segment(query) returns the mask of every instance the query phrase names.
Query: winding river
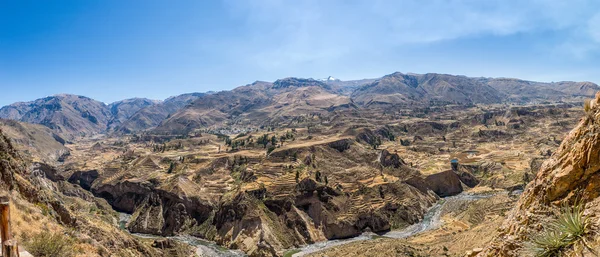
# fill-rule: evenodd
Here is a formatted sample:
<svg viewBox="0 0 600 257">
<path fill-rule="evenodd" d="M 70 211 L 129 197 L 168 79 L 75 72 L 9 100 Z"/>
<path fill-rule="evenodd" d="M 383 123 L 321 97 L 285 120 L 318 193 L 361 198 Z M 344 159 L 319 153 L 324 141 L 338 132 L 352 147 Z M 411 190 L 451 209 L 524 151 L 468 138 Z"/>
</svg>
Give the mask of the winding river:
<svg viewBox="0 0 600 257">
<path fill-rule="evenodd" d="M 227 257 L 238 257 L 247 256 L 241 251 L 228 249 L 218 245 L 214 242 L 191 236 L 184 236 L 186 235 L 166 237 L 146 234 L 134 233 L 130 233 L 133 235 L 141 238 L 152 239 L 162 239 L 166 238 L 185 243 L 195 248 L 195 251 L 198 256 L 204 256 Z M 119 224 L 121 228 L 126 230 L 125 227 L 126 223 L 130 220 L 131 215 L 124 213 L 119 213 Z"/>
<path fill-rule="evenodd" d="M 317 252 L 333 247 L 359 241 L 370 240 L 383 237 L 394 238 L 406 238 L 430 230 L 438 228 L 442 225 L 441 216 L 443 208 L 446 204 L 461 201 L 470 201 L 487 198 L 492 196 L 495 194 L 472 194 L 464 192 L 455 196 L 446 197 L 441 199 L 429 209 L 420 222 L 409 226 L 403 229 L 390 231 L 380 235 L 372 233 L 363 233 L 362 235 L 355 237 L 346 239 L 330 240 L 308 245 L 288 251 L 286 256 L 298 257 Z"/>
<path fill-rule="evenodd" d="M 420 222 L 409 226 L 403 229 L 390 231 L 384 234 L 364 233 L 358 236 L 346 239 L 338 239 L 319 242 L 288 250 L 284 256 L 298 257 L 317 252 L 337 246 L 359 241 L 370 240 L 383 237 L 394 238 L 406 238 L 430 230 L 438 228 L 442 225 L 441 216 L 443 207 L 449 203 L 464 201 L 471 201 L 488 198 L 496 194 L 472 194 L 464 192 L 458 195 L 441 199 L 429 209 Z M 220 246 L 213 242 L 190 236 L 181 236 L 165 237 L 143 234 L 132 233 L 134 235 L 143 238 L 167 238 L 188 244 L 196 248 L 196 253 L 200 256 L 207 256 L 230 257 L 247 256 L 239 250 L 231 250 Z M 128 214 L 120 213 L 120 224 L 123 229 L 130 217 Z"/>
</svg>

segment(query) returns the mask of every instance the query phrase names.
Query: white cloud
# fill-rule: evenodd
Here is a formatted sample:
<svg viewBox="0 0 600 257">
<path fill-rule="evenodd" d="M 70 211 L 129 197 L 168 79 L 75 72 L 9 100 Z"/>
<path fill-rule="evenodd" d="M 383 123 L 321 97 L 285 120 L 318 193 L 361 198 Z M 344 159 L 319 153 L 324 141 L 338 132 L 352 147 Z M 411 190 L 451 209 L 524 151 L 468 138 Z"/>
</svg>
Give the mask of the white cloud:
<svg viewBox="0 0 600 257">
<path fill-rule="evenodd" d="M 598 6 L 597 1 L 591 0 L 449 0 L 433 0 L 429 1 L 415 0 L 373 0 L 369 1 L 305 0 L 299 1 L 271 0 L 231 1 L 225 1 L 230 8 L 230 16 L 243 21 L 248 40 L 243 47 L 231 50 L 241 52 L 255 64 L 266 70 L 277 69 L 286 66 L 313 64 L 326 68 L 334 59 L 341 59 L 348 55 L 388 53 L 399 47 L 405 46 L 429 44 L 471 37 L 504 36 L 520 33 L 567 31 L 566 38 L 561 42 L 553 42 L 555 49 L 562 49 L 569 54 L 580 57 L 597 50 L 590 38 L 600 40 L 600 18 L 594 13 Z M 579 42 L 571 40 L 577 36 Z"/>
<path fill-rule="evenodd" d="M 588 21 L 588 26 L 587 28 L 590 35 L 592 39 L 593 39 L 598 43 L 600 43 L 600 12 L 596 14 Z"/>
</svg>

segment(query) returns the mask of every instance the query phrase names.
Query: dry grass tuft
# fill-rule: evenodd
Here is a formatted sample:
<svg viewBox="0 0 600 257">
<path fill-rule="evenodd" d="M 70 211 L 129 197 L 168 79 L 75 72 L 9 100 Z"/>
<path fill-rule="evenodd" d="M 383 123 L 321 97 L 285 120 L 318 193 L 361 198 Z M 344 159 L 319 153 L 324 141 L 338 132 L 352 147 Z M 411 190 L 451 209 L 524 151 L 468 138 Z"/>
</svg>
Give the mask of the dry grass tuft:
<svg viewBox="0 0 600 257">
<path fill-rule="evenodd" d="M 40 257 L 69 257 L 74 256 L 74 247 L 75 243 L 73 239 L 63 234 L 46 231 L 43 231 L 30 237 L 25 239 L 24 243 L 26 248 L 32 255 Z"/>
</svg>

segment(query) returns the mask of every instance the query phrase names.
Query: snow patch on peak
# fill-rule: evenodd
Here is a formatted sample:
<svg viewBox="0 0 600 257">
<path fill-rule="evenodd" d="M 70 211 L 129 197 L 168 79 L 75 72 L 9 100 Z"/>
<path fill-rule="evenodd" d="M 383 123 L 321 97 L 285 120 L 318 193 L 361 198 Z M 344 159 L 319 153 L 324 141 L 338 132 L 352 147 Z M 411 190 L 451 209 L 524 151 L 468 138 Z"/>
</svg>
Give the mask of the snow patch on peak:
<svg viewBox="0 0 600 257">
<path fill-rule="evenodd" d="M 329 77 L 322 79 L 317 79 L 320 81 L 340 81 L 340 80 L 334 77 L 330 76 Z"/>
</svg>

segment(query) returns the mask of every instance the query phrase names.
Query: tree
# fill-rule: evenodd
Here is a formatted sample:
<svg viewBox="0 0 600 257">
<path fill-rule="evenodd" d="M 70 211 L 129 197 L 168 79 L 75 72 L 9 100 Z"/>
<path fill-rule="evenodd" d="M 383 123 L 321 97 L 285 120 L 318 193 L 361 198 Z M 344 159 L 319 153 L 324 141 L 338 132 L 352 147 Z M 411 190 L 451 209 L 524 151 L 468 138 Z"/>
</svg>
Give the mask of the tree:
<svg viewBox="0 0 600 257">
<path fill-rule="evenodd" d="M 277 139 L 275 135 L 271 137 L 271 143 L 272 145 L 276 145 L 277 141 Z"/>
<path fill-rule="evenodd" d="M 281 136 L 280 139 L 281 144 L 283 145 L 283 143 L 286 139 L 286 137 L 285 136 Z"/>
<path fill-rule="evenodd" d="M 268 146 L 269 141 L 268 136 L 267 134 L 263 134 L 262 136 L 257 139 L 257 143 L 263 145 L 263 148 L 266 148 L 267 144 Z"/>
<path fill-rule="evenodd" d="M 381 137 L 378 136 L 376 137 L 375 138 L 371 144 L 371 146 L 374 148 L 372 149 L 376 149 L 382 144 Z"/>
<path fill-rule="evenodd" d="M 171 162 L 169 167 L 167 173 L 170 174 L 174 171 L 175 165 L 175 163 Z"/>
<path fill-rule="evenodd" d="M 273 151 L 275 150 L 275 146 L 270 146 L 267 150 L 267 155 L 268 155 Z"/>
</svg>

